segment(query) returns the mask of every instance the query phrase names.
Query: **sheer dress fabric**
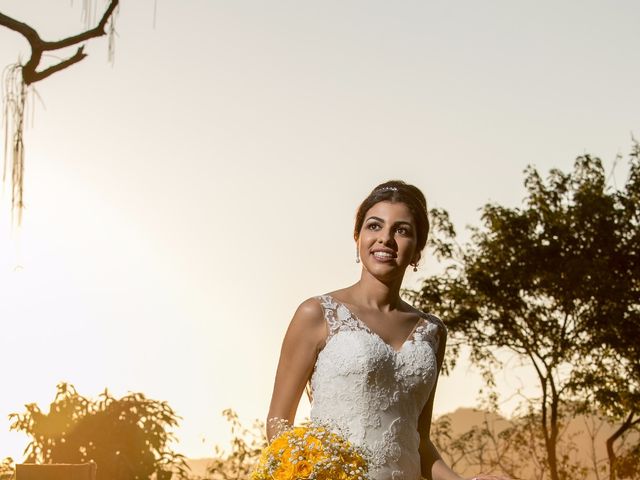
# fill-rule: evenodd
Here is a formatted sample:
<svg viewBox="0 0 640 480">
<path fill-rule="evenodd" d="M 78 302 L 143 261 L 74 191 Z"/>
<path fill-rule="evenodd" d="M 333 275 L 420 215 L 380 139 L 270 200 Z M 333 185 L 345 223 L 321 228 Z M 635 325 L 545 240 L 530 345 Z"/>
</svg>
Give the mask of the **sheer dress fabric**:
<svg viewBox="0 0 640 480">
<path fill-rule="evenodd" d="M 439 317 L 421 312 L 421 317 L 410 335 L 397 352 L 344 305 L 328 294 L 315 296 L 321 303 L 328 329 L 328 337 L 324 347 L 319 353 L 309 382 L 311 402 L 310 417 L 312 421 L 322 422 L 368 452 L 370 459 L 370 479 L 375 480 L 421 480 L 421 473 L 419 452 L 418 418 L 429 397 L 436 380 L 438 343 L 445 328 Z"/>
</svg>

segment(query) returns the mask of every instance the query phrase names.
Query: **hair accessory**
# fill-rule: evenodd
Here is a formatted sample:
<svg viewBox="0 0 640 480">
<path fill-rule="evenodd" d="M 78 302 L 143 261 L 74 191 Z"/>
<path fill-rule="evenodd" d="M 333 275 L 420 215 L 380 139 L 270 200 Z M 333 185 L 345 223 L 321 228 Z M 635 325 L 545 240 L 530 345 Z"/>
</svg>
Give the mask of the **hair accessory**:
<svg viewBox="0 0 640 480">
<path fill-rule="evenodd" d="M 374 190 L 372 193 L 376 193 L 386 191 L 399 191 L 398 187 L 394 186 L 384 186 Z M 418 202 L 421 208 L 425 213 L 428 217 L 428 213 L 425 205 L 422 204 L 422 202 Z M 411 196 L 415 198 L 413 194 L 410 194 Z"/>
<path fill-rule="evenodd" d="M 394 186 L 384 186 L 374 190 L 377 192 L 385 191 L 389 190 L 394 191 L 398 191 L 398 188 Z"/>
</svg>

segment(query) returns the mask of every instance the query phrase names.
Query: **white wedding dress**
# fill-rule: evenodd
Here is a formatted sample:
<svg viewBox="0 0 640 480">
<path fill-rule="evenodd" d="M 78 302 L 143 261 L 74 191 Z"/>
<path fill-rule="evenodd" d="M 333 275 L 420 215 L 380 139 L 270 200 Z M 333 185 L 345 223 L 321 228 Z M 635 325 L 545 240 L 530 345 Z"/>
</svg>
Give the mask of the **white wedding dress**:
<svg viewBox="0 0 640 480">
<path fill-rule="evenodd" d="M 327 294 L 316 297 L 322 305 L 329 332 L 325 346 L 319 353 L 310 381 L 311 399 L 310 420 L 323 423 L 369 452 L 369 475 L 372 480 L 421 480 L 418 425 L 418 418 L 431 393 L 437 374 L 436 354 L 439 339 L 445 325 L 435 316 L 423 313 L 411 334 L 398 352 L 388 344 L 343 304 Z"/>
</svg>

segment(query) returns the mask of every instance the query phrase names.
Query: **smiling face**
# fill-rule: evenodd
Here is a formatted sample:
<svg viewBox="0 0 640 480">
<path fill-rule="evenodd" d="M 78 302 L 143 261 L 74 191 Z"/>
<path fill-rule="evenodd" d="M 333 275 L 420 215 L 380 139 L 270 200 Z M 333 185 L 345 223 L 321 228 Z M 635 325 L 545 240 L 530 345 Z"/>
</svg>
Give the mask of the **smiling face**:
<svg viewBox="0 0 640 480">
<path fill-rule="evenodd" d="M 411 212 L 405 203 L 382 201 L 375 204 L 366 212 L 358 240 L 358 251 L 363 267 L 375 276 L 390 277 L 402 276 L 409 264 L 418 262 L 421 253 L 417 251 L 417 238 L 415 221 Z"/>
</svg>

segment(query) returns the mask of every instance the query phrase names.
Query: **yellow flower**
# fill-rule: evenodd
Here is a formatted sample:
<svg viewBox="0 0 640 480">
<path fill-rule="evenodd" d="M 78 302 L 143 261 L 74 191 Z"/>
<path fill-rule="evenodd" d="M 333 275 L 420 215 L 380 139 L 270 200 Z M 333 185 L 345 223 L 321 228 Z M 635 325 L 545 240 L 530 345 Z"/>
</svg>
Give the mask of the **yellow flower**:
<svg viewBox="0 0 640 480">
<path fill-rule="evenodd" d="M 277 451 L 283 448 L 288 448 L 288 440 L 286 436 L 282 435 L 273 440 L 273 441 L 270 446 L 271 451 L 272 450 Z"/>
<path fill-rule="evenodd" d="M 287 461 L 282 463 L 278 468 L 274 474 L 274 480 L 293 480 L 294 467 L 291 463 Z"/>
<path fill-rule="evenodd" d="M 310 462 L 302 460 L 295 464 L 294 471 L 296 478 L 300 477 L 301 478 L 305 478 L 309 476 L 312 472 L 313 468 Z"/>
<path fill-rule="evenodd" d="M 302 427 L 292 427 L 282 432 L 263 450 L 255 470 L 252 474 L 251 480 L 291 480 L 306 479 L 313 475 L 317 480 L 362 480 L 367 470 L 367 461 L 359 449 L 336 433 L 332 432 L 321 426 L 313 425 Z"/>
<path fill-rule="evenodd" d="M 324 458 L 324 455 L 322 451 L 318 449 L 314 449 L 307 452 L 307 459 L 311 462 L 315 464 L 316 463 Z"/>
</svg>

